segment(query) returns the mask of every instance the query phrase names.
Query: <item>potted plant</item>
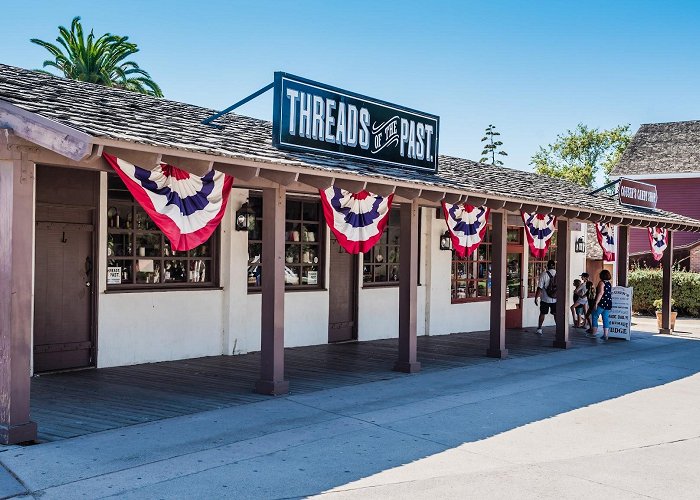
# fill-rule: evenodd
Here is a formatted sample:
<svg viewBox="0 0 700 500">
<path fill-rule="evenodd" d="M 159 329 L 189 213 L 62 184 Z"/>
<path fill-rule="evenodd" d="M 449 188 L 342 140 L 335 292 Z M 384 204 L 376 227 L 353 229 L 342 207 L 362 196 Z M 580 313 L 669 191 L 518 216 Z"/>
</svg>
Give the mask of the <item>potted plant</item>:
<svg viewBox="0 0 700 500">
<path fill-rule="evenodd" d="M 656 310 L 657 324 L 659 329 L 663 328 L 662 327 L 662 307 L 663 303 L 662 299 L 658 299 L 653 302 L 653 304 Z M 671 299 L 671 330 L 675 330 L 675 321 L 677 316 L 677 312 L 674 307 L 675 303 L 675 299 Z"/>
</svg>

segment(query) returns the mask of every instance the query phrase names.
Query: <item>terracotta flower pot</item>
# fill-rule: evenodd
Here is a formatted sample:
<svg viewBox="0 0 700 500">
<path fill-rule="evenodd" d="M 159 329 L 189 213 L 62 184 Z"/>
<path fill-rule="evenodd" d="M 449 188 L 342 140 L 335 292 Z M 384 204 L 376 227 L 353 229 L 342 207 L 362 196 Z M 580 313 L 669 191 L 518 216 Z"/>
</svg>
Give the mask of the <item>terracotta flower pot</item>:
<svg viewBox="0 0 700 500">
<path fill-rule="evenodd" d="M 676 311 L 672 311 L 671 314 L 671 331 L 675 330 L 675 322 L 678 313 Z M 656 311 L 657 323 L 659 330 L 662 328 L 662 312 L 660 311 Z"/>
</svg>

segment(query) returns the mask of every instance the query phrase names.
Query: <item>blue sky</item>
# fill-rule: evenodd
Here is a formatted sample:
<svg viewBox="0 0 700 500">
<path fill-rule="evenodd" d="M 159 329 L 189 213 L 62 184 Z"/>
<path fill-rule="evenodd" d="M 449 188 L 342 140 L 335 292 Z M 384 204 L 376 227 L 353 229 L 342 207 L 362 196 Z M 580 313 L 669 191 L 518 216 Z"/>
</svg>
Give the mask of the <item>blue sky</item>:
<svg viewBox="0 0 700 500">
<path fill-rule="evenodd" d="M 507 153 L 506 166 L 528 170 L 531 154 L 580 122 L 602 128 L 629 123 L 634 131 L 641 123 L 700 119 L 700 63 L 700 2 L 664 1 L 510 1 L 488 2 L 454 1 L 346 2 L 318 1 L 119 1 L 27 1 L 4 3 L 0 62 L 28 68 L 38 68 L 46 57 L 43 49 L 28 42 L 31 37 L 55 40 L 59 23 L 67 26 L 74 15 L 82 15 L 84 26 L 129 36 L 142 50 L 134 58 L 162 86 L 167 98 L 221 109 L 272 81 L 274 70 L 282 70 L 441 116 L 440 152 L 479 160 L 483 129 L 492 122 L 500 129 Z M 273 101 L 270 92 L 240 109 L 243 114 L 270 119 Z"/>
</svg>

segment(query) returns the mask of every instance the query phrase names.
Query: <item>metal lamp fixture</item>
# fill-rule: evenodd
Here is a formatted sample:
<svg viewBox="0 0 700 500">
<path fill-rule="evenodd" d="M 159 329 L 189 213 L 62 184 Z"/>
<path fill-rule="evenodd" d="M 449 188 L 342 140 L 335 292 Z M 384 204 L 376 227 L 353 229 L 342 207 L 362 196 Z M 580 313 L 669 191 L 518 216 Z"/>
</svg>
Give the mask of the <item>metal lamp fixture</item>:
<svg viewBox="0 0 700 500">
<path fill-rule="evenodd" d="M 253 228 L 255 224 L 255 213 L 251 207 L 249 206 L 248 202 L 244 202 L 240 209 L 236 211 L 235 228 L 236 230 L 241 231 L 249 230 Z"/>
<path fill-rule="evenodd" d="M 586 253 L 585 242 L 583 235 L 576 240 L 575 245 L 575 252 L 578 253 Z"/>
<path fill-rule="evenodd" d="M 440 240 L 440 250 L 445 250 L 449 251 L 452 250 L 452 245 L 451 236 L 449 232 L 450 231 L 446 231 L 441 235 Z"/>
</svg>

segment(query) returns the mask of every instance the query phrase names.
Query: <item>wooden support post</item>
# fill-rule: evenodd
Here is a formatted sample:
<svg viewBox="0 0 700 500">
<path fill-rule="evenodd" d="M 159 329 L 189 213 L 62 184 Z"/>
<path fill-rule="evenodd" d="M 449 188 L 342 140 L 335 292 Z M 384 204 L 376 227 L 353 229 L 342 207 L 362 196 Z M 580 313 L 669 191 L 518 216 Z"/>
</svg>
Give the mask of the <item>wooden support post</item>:
<svg viewBox="0 0 700 500">
<path fill-rule="evenodd" d="M 507 358 L 507 351 L 505 344 L 506 279 L 507 253 L 507 215 L 502 212 L 491 212 L 492 230 L 492 244 L 491 248 L 492 254 L 490 319 L 490 338 L 487 356 L 498 358 Z"/>
<path fill-rule="evenodd" d="M 417 311 L 418 261 L 418 218 L 419 206 L 416 200 L 410 203 L 404 203 L 400 205 L 400 235 L 399 288 L 399 347 L 398 360 L 395 364 L 394 370 L 407 373 L 414 373 L 420 371 L 420 364 L 417 360 Z"/>
<path fill-rule="evenodd" d="M 629 234 L 630 230 L 629 226 L 619 226 L 617 238 L 618 240 L 616 256 L 617 254 L 617 286 L 628 287 L 629 258 Z"/>
<path fill-rule="evenodd" d="M 30 420 L 30 383 L 32 346 L 31 337 L 32 314 L 33 260 L 33 238 L 34 182 L 35 164 L 16 158 L 12 159 L 0 159 L 0 444 L 13 444 L 36 440 L 38 426 Z M 0 157 L 11 157 L 0 139 Z"/>
<path fill-rule="evenodd" d="M 556 275 L 557 289 L 557 304 L 555 317 L 556 323 L 556 332 L 553 346 L 566 349 L 570 347 L 569 334 L 569 311 L 568 306 L 571 295 L 570 274 L 571 264 L 570 259 L 571 237 L 571 233 L 569 221 L 565 219 L 559 219 L 557 223 Z"/>
<path fill-rule="evenodd" d="M 672 334 L 671 324 L 672 300 L 672 272 L 674 247 L 673 242 L 673 231 L 668 230 L 667 245 L 662 258 L 662 285 L 662 325 L 660 331 L 663 334 Z"/>
<path fill-rule="evenodd" d="M 284 378 L 284 320 L 285 276 L 285 227 L 286 187 L 280 185 L 276 187 L 263 189 L 262 266 L 261 365 L 261 379 L 256 383 L 255 391 L 262 394 L 279 395 L 288 393 L 289 383 Z"/>
</svg>

